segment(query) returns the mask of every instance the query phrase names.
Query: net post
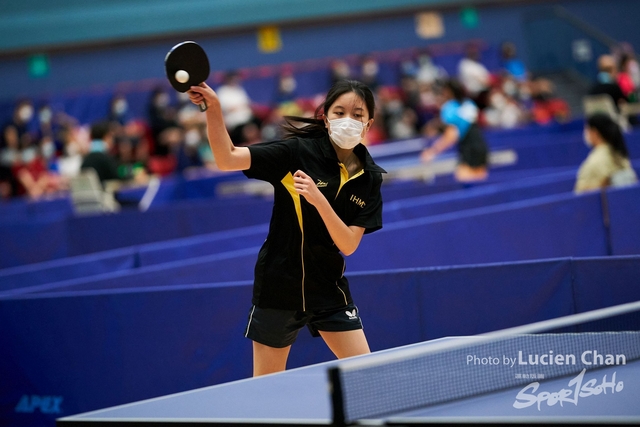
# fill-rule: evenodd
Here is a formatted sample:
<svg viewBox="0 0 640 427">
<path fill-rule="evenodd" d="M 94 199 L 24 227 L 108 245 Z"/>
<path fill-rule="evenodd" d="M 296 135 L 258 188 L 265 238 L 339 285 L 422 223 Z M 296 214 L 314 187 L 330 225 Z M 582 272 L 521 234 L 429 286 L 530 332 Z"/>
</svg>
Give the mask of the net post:
<svg viewBox="0 0 640 427">
<path fill-rule="evenodd" d="M 346 426 L 345 420 L 344 401 L 342 389 L 342 385 L 339 367 L 332 367 L 328 369 L 329 388 L 332 410 L 332 425 L 337 426 Z"/>
</svg>

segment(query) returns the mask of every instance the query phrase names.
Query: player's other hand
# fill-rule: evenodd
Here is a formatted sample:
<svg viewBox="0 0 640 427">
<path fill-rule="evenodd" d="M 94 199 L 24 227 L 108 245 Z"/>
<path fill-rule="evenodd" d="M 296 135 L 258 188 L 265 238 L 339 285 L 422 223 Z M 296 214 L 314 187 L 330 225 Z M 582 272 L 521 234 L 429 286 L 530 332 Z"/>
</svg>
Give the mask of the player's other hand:
<svg viewBox="0 0 640 427">
<path fill-rule="evenodd" d="M 317 187 L 313 179 L 304 172 L 298 169 L 293 176 L 294 182 L 294 187 L 297 192 L 302 196 L 311 204 L 315 206 L 324 196 Z"/>
<path fill-rule="evenodd" d="M 191 102 L 197 105 L 201 104 L 204 100 L 209 106 L 216 102 L 218 102 L 218 98 L 216 94 L 213 89 L 203 82 L 198 86 L 191 86 L 190 90 L 187 92 L 189 96 Z"/>
<path fill-rule="evenodd" d="M 426 149 L 421 152 L 420 157 L 421 162 L 426 163 L 431 162 L 436 156 L 436 155 L 433 151 L 429 149 Z"/>
</svg>

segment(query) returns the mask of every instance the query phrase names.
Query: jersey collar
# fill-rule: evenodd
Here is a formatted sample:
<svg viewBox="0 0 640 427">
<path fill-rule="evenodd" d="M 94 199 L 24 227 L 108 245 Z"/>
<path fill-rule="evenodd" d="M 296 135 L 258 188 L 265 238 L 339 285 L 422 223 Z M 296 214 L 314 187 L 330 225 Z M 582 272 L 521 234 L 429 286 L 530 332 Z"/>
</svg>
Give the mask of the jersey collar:
<svg viewBox="0 0 640 427">
<path fill-rule="evenodd" d="M 387 173 L 384 169 L 376 164 L 364 144 L 359 144 L 354 148 L 354 152 L 362 162 L 364 165 L 364 170 L 368 172 L 372 172 Z M 325 157 L 329 158 L 333 160 L 338 161 L 337 156 L 328 135 L 323 139 L 321 145 L 321 149 Z"/>
</svg>

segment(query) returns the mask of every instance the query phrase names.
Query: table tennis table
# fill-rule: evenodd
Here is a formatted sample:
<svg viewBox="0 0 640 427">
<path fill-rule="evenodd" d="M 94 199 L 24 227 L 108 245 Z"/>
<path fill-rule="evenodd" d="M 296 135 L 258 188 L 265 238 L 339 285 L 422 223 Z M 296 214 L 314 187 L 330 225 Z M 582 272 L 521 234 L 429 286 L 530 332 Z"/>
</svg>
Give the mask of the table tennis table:
<svg viewBox="0 0 640 427">
<path fill-rule="evenodd" d="M 528 367 L 508 372 L 515 377 L 528 376 L 519 380 L 529 385 L 506 388 L 393 413 L 378 414 L 373 417 L 346 420 L 336 407 L 336 391 L 330 377 L 345 364 L 366 363 L 380 357 L 387 358 L 403 352 L 420 352 L 434 347 L 470 341 L 475 337 L 448 337 L 342 360 L 332 361 L 269 375 L 232 382 L 66 417 L 56 420 L 59 427 L 100 426 L 149 426 L 240 425 L 317 426 L 340 425 L 439 425 L 447 424 L 470 425 L 510 423 L 548 425 L 564 425 L 570 423 L 640 424 L 640 359 L 555 378 L 543 379 Z M 470 354 L 465 357 L 467 364 L 492 370 L 491 363 L 504 364 L 498 357 Z M 414 375 L 409 372 L 405 378 L 402 373 L 397 375 L 397 382 L 410 381 Z M 603 356 L 596 350 L 586 350 L 590 360 Z M 636 334 L 630 342 L 632 347 L 639 343 Z M 484 374 L 474 369 L 482 379 Z"/>
</svg>

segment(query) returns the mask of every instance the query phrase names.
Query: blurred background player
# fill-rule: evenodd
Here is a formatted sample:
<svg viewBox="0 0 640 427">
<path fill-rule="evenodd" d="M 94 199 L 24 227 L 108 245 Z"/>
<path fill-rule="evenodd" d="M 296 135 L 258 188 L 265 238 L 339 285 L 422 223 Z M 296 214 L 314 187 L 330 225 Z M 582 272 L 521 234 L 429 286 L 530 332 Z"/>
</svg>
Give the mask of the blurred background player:
<svg viewBox="0 0 640 427">
<path fill-rule="evenodd" d="M 440 111 L 439 124 L 434 125 L 440 128 L 441 134 L 429 147 L 422 152 L 420 157 L 423 162 L 430 162 L 439 154 L 457 144 L 459 163 L 455 171 L 455 178 L 461 182 L 480 181 L 486 179 L 488 175 L 488 147 L 481 130 L 477 124 L 478 114 L 478 108 L 475 103 L 465 96 L 464 90 L 460 83 L 452 79 L 445 84 L 442 93 L 443 100 Z"/>
</svg>

